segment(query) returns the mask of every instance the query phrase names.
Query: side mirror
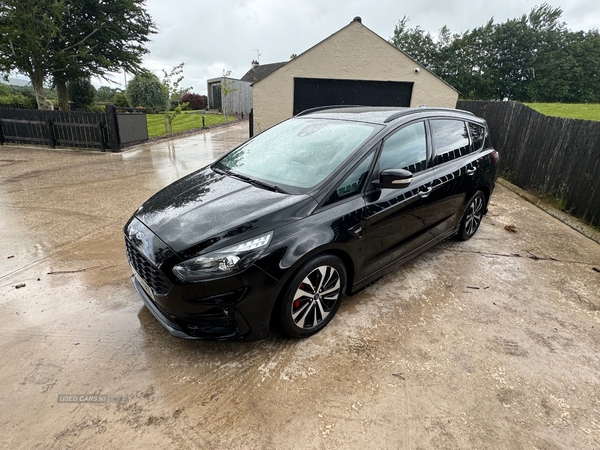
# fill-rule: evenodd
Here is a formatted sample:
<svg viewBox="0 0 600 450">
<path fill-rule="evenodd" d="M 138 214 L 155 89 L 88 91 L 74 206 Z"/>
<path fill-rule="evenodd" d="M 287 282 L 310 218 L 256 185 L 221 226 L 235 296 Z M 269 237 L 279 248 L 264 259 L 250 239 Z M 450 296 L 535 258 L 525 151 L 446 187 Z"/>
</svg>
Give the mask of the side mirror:
<svg viewBox="0 0 600 450">
<path fill-rule="evenodd" d="M 410 185 L 412 181 L 413 174 L 409 171 L 404 169 L 385 169 L 380 173 L 379 180 L 372 183 L 378 188 L 381 189 L 387 188 L 388 189 L 395 189 L 404 188 Z"/>
</svg>

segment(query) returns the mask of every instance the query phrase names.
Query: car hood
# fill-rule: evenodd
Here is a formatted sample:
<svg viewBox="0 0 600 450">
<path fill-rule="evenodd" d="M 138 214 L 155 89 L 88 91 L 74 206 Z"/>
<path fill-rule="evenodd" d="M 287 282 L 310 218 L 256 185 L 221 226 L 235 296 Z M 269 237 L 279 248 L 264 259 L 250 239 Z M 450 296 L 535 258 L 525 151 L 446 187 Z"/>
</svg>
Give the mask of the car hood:
<svg viewBox="0 0 600 450">
<path fill-rule="evenodd" d="M 214 172 L 210 167 L 206 167 L 175 182 L 160 191 L 143 204 L 134 215 L 163 241 L 183 258 L 191 257 L 212 246 L 219 247 L 240 241 L 274 229 L 309 215 L 316 205 L 314 199 L 307 195 L 293 195 L 274 192 L 254 186 L 232 177 Z"/>
</svg>

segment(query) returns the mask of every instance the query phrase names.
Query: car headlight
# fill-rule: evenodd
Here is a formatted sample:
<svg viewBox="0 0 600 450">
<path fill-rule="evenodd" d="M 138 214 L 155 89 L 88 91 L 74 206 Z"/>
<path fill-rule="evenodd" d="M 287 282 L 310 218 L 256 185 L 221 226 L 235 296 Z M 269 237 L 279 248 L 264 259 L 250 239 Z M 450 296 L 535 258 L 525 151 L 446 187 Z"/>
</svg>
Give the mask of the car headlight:
<svg viewBox="0 0 600 450">
<path fill-rule="evenodd" d="M 196 282 L 224 277 L 243 270 L 247 268 L 259 258 L 267 248 L 273 235 L 273 231 L 270 232 L 232 246 L 202 255 L 188 260 L 173 267 L 174 274 L 181 280 L 185 282 Z"/>
</svg>

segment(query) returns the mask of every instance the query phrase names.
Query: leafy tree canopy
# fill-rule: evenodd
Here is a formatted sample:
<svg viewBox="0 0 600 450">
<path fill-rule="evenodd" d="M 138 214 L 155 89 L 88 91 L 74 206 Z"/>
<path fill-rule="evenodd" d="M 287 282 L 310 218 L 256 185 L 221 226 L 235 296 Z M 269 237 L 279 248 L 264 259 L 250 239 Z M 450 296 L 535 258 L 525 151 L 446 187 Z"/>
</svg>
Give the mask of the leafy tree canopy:
<svg viewBox="0 0 600 450">
<path fill-rule="evenodd" d="M 406 53 L 457 89 L 463 98 L 472 99 L 497 100 L 510 99 L 524 101 L 553 102 L 600 102 L 600 36 L 597 30 L 575 32 L 568 30 L 565 23 L 561 21 L 562 11 L 545 3 L 533 8 L 529 14 L 500 23 L 495 23 L 492 17 L 487 23 L 460 34 L 452 34 L 446 26 L 435 36 L 419 27 L 408 28 L 408 17 L 402 18 L 396 26 L 390 43 Z"/>
<path fill-rule="evenodd" d="M 146 71 L 138 74 L 129 82 L 126 93 L 129 103 L 133 107 L 143 106 L 143 107 L 163 110 L 167 108 L 169 98 L 167 90 L 155 74 Z"/>
<path fill-rule="evenodd" d="M 89 77 L 93 75 L 103 77 L 109 73 L 122 69 L 135 73 L 141 71 L 141 58 L 148 51 L 145 47 L 150 35 L 155 32 L 155 25 L 144 7 L 144 0 L 112 0 L 108 1 L 88 0 L 5 0 L 0 3 L 0 72 L 8 73 L 17 72 L 29 76 L 40 109 L 48 108 L 43 89 L 44 81 L 52 80 L 56 86 L 61 107 L 68 105 L 66 85 L 68 81 Z"/>
<path fill-rule="evenodd" d="M 121 93 L 121 89 L 117 88 L 112 88 L 108 86 L 102 86 L 97 89 L 96 93 L 96 97 L 97 101 L 102 102 L 110 102 L 114 101 L 114 98 L 117 93 Z"/>
<path fill-rule="evenodd" d="M 71 81 L 67 84 L 69 97 L 76 107 L 85 107 L 90 105 L 94 102 L 96 95 L 96 90 L 92 84 L 89 78 L 83 78 Z"/>
</svg>

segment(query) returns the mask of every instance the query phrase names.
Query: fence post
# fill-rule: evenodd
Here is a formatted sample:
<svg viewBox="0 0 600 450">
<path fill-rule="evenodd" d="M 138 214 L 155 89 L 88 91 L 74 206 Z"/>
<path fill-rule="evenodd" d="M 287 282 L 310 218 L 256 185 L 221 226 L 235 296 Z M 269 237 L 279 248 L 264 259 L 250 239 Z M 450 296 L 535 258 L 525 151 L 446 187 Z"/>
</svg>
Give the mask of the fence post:
<svg viewBox="0 0 600 450">
<path fill-rule="evenodd" d="M 253 116 L 254 116 L 253 112 L 253 108 L 252 108 L 249 113 L 249 135 L 250 139 L 254 135 L 253 128 Z"/>
<path fill-rule="evenodd" d="M 100 147 L 102 152 L 104 152 L 106 151 L 104 139 L 102 131 L 102 123 L 100 120 L 97 124 L 97 135 L 99 139 Z"/>
<path fill-rule="evenodd" d="M 48 137 L 51 148 L 55 148 L 56 146 L 56 138 L 53 125 L 53 121 L 50 117 L 46 120 L 48 131 Z"/>
<path fill-rule="evenodd" d="M 121 146 L 116 109 L 114 105 L 106 105 L 105 111 L 107 119 L 108 131 L 111 149 L 112 152 L 121 152 Z"/>
<path fill-rule="evenodd" d="M 0 145 L 4 145 L 5 141 L 4 135 L 2 127 L 2 122 L 0 119 Z"/>
</svg>

